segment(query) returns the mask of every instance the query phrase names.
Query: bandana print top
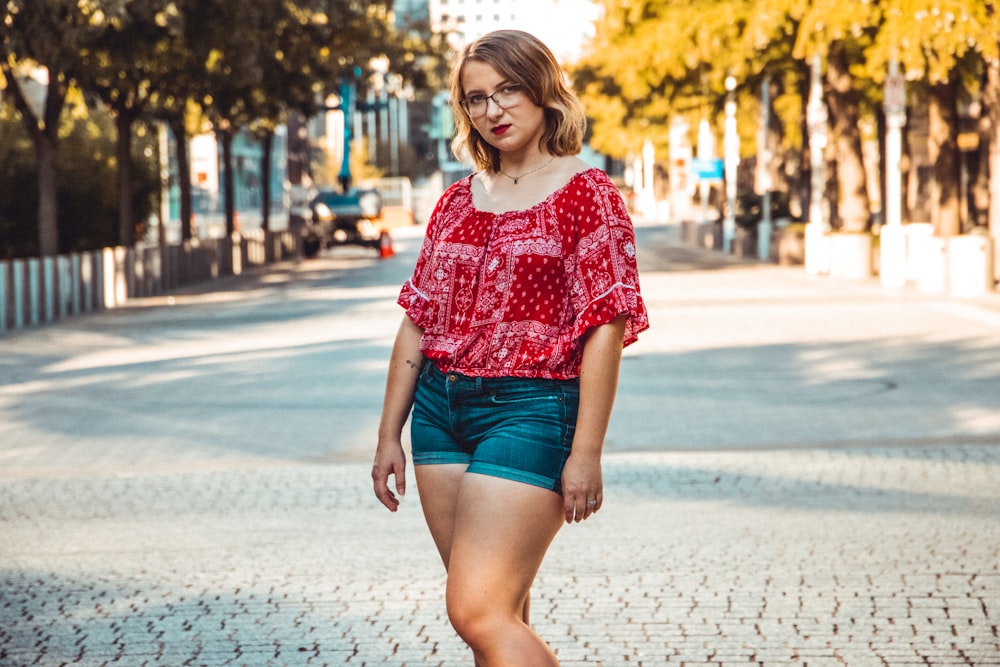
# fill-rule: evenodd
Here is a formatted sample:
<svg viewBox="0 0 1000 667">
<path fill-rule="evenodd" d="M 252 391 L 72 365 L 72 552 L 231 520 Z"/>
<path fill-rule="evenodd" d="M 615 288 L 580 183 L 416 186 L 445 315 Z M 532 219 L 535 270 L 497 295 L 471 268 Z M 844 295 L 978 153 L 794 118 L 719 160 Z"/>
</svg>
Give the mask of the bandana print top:
<svg viewBox="0 0 1000 667">
<path fill-rule="evenodd" d="M 499 213 L 480 212 L 473 206 L 470 176 L 451 186 L 441 198 L 431 216 L 413 276 L 402 288 L 398 301 L 422 332 L 421 351 L 445 372 L 452 371 L 475 377 L 519 377 L 563 379 L 579 377 L 584 335 L 590 328 L 610 322 L 622 313 L 628 316 L 622 345 L 632 344 L 649 323 L 639 289 L 634 231 L 624 203 L 616 187 L 603 171 L 595 168 L 577 173 L 564 187 L 529 209 Z"/>
</svg>

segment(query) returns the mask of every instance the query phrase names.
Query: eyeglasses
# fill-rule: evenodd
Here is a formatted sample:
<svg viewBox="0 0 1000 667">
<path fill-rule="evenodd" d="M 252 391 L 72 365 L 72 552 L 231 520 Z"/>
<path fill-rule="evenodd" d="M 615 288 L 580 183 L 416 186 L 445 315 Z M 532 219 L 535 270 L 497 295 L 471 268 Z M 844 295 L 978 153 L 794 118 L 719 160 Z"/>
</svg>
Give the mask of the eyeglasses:
<svg viewBox="0 0 1000 667">
<path fill-rule="evenodd" d="M 475 118 L 485 115 L 488 108 L 488 101 L 492 100 L 500 109 L 508 109 L 524 101 L 524 87 L 519 84 L 509 84 L 489 95 L 475 94 L 465 97 L 461 103 L 471 118 Z"/>
</svg>

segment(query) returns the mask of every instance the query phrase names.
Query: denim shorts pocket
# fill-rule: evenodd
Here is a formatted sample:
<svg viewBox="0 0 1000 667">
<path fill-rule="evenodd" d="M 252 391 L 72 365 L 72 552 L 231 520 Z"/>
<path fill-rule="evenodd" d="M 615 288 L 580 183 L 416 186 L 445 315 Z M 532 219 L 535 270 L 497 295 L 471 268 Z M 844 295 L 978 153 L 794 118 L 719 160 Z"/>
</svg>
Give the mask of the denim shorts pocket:
<svg viewBox="0 0 1000 667">
<path fill-rule="evenodd" d="M 578 388 L 568 385 L 554 384 L 549 386 L 539 386 L 508 388 L 492 392 L 489 397 L 489 403 L 500 406 L 504 405 L 529 407 L 532 402 L 542 404 L 553 401 L 564 404 L 568 399 L 572 399 L 578 392 Z"/>
</svg>

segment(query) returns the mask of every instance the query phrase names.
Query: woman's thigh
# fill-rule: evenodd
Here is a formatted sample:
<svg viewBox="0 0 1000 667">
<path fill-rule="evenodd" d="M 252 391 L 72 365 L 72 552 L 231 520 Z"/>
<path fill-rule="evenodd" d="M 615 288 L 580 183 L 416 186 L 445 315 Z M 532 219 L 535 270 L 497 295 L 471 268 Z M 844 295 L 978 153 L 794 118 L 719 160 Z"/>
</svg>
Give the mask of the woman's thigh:
<svg viewBox="0 0 1000 667">
<path fill-rule="evenodd" d="M 548 548 L 564 521 L 565 516 L 561 497 L 558 493 L 536 486 L 498 477 L 467 472 L 463 476 L 458 494 L 454 526 L 451 542 L 448 584 L 449 603 L 459 602 L 467 608 L 498 609 L 520 617 L 532 583 Z"/>
<path fill-rule="evenodd" d="M 466 473 L 467 464 L 427 464 L 414 466 L 417 487 L 425 520 L 446 569 L 449 567 L 449 559 L 458 505 L 459 490 Z"/>
</svg>

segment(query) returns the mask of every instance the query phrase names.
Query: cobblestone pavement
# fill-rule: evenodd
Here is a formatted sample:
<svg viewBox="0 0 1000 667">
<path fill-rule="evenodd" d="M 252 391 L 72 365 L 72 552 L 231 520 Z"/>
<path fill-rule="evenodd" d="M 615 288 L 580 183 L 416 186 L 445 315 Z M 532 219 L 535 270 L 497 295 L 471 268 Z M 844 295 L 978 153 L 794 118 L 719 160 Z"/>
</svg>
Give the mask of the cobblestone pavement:
<svg viewBox="0 0 1000 667">
<path fill-rule="evenodd" d="M 597 518 L 561 531 L 539 573 L 532 606 L 535 625 L 567 666 L 782 665 L 1000 665 L 1000 326 L 996 301 L 960 302 L 804 278 L 799 270 L 733 263 L 671 246 L 661 229 L 640 230 L 655 332 L 628 352 L 606 460 L 606 505 Z M 363 389 L 379 378 L 392 331 L 363 339 L 341 333 L 346 320 L 381 326 L 399 314 L 338 291 L 338 280 L 371 279 L 363 294 L 381 302 L 410 260 L 413 247 L 400 239 L 401 262 L 329 267 L 321 262 L 292 270 L 300 277 L 278 289 L 263 276 L 221 293 L 185 295 L 0 340 L 0 666 L 366 665 L 471 667 L 471 659 L 443 615 L 443 575 L 412 488 L 395 516 L 378 507 L 371 494 L 367 459 L 380 388 Z M 324 403 L 326 394 L 356 396 L 341 408 Z M 273 406 L 265 411 L 261 384 L 274 389 Z"/>
</svg>

